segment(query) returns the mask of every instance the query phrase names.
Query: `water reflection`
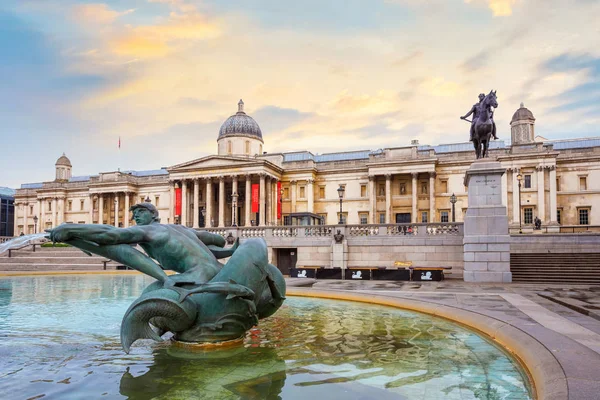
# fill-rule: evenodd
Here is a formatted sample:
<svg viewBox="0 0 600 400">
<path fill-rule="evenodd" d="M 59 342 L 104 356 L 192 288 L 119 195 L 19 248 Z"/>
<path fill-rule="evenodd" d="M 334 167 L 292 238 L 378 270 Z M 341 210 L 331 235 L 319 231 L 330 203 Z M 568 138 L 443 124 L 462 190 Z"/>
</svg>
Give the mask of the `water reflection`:
<svg viewBox="0 0 600 400">
<path fill-rule="evenodd" d="M 210 399 L 251 398 L 264 399 L 313 398 L 365 398 L 523 399 L 530 398 L 528 385 L 521 370 L 506 354 L 484 339 L 467 330 L 442 320 L 386 307 L 314 299 L 290 298 L 276 314 L 249 332 L 242 346 L 216 352 L 192 353 L 170 345 L 143 341 L 135 346 L 129 355 L 122 353 L 119 342 L 119 328 L 122 316 L 129 305 L 152 280 L 141 276 L 103 276 L 99 277 L 37 277 L 0 280 L 0 393 L 20 393 L 24 399 L 41 395 L 63 399 L 89 397 L 141 399 L 159 398 L 178 399 L 206 398 Z"/>
</svg>

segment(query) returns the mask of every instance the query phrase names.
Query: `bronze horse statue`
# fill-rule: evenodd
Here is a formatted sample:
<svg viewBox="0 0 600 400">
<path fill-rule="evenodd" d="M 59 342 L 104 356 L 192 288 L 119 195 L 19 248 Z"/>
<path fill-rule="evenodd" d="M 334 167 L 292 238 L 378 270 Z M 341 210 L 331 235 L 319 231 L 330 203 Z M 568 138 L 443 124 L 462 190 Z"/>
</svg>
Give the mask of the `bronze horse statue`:
<svg viewBox="0 0 600 400">
<path fill-rule="evenodd" d="M 490 139 L 495 128 L 495 125 L 492 119 L 493 112 L 491 108 L 497 108 L 498 106 L 496 95 L 496 91 L 491 91 L 481 102 L 477 120 L 475 120 L 473 142 L 477 159 L 488 157 L 488 150 Z"/>
</svg>

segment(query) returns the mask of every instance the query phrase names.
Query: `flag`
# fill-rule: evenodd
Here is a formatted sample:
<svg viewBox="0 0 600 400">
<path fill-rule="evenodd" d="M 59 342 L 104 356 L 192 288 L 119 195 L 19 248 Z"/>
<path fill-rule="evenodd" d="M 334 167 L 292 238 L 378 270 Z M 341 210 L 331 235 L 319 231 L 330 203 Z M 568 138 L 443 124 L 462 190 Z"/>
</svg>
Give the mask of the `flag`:
<svg viewBox="0 0 600 400">
<path fill-rule="evenodd" d="M 120 150 L 121 144 L 121 140 L 119 135 L 118 143 L 118 147 Z"/>
</svg>

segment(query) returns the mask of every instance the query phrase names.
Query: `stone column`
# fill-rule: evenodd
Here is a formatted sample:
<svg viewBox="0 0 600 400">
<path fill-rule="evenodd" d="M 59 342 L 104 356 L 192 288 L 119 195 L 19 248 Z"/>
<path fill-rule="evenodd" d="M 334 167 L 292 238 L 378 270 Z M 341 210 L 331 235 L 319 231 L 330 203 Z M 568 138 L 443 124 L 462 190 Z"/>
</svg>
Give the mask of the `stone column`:
<svg viewBox="0 0 600 400">
<path fill-rule="evenodd" d="M 412 211 L 411 222 L 415 224 L 418 220 L 417 211 L 418 207 L 417 185 L 418 173 L 414 172 L 412 174 L 411 172 L 412 178 Z"/>
<path fill-rule="evenodd" d="M 517 168 L 512 168 L 512 180 L 513 208 L 512 223 L 518 225 L 519 223 L 520 210 L 519 209 L 519 194 L 520 196 L 519 190 L 517 176 L 519 172 Z"/>
<path fill-rule="evenodd" d="M 435 188 L 435 183 L 436 173 L 434 172 L 430 172 L 429 175 L 429 187 L 430 207 L 429 212 L 428 223 L 432 223 L 435 221 L 436 211 Z M 451 221 L 451 216 L 450 219 Z"/>
<path fill-rule="evenodd" d="M 183 179 L 181 184 L 182 186 L 181 192 L 182 194 L 182 202 L 181 221 L 181 225 L 186 226 L 187 228 L 188 222 L 188 201 L 187 184 L 187 180 Z"/>
<path fill-rule="evenodd" d="M 170 220 L 169 222 L 173 224 L 175 223 L 176 219 L 175 202 L 176 204 L 175 197 L 175 191 L 176 183 L 177 182 L 174 181 L 170 182 L 170 213 L 169 211 Z"/>
<path fill-rule="evenodd" d="M 508 178 L 507 173 L 506 173 L 501 176 L 502 193 L 502 204 L 503 206 L 508 207 L 508 186 L 507 182 Z"/>
<path fill-rule="evenodd" d="M 536 169 L 537 175 L 537 182 L 538 198 L 537 205 L 538 210 L 537 215 L 540 220 L 544 223 L 547 221 L 545 215 L 545 200 L 544 177 L 544 167 L 539 165 Z"/>
<path fill-rule="evenodd" d="M 506 171 L 498 161 L 486 161 L 476 160 L 467 171 L 464 182 L 468 189 L 468 207 L 464 223 L 464 282 L 512 282 L 512 276 L 510 269 L 510 237 L 508 229 L 508 219 L 506 207 L 502 205 L 502 194 L 501 177 Z"/>
<path fill-rule="evenodd" d="M 292 180 L 290 181 L 291 201 L 291 208 L 290 212 L 295 214 L 296 210 L 296 206 L 297 190 L 297 182 L 296 180 Z"/>
<path fill-rule="evenodd" d="M 25 232 L 25 234 L 29 234 L 28 227 L 28 202 L 26 201 L 22 204 L 24 204 L 24 212 L 23 217 L 24 215 L 23 224 L 23 232 Z"/>
<path fill-rule="evenodd" d="M 40 219 L 39 217 L 38 226 L 38 232 L 43 232 L 45 228 L 46 224 L 45 217 L 45 201 L 44 197 L 39 199 L 41 205 L 39 209 Z"/>
<path fill-rule="evenodd" d="M 265 174 L 260 174 L 260 187 L 259 192 L 260 196 L 259 219 L 259 226 L 265 226 L 265 209 L 266 211 L 265 202 Z"/>
<path fill-rule="evenodd" d="M 549 167 L 549 187 L 550 191 L 549 196 L 549 207 L 550 219 L 549 217 L 550 224 L 557 224 L 557 197 L 556 174 L 556 167 L 553 165 Z"/>
<path fill-rule="evenodd" d="M 205 218 L 205 227 L 212 227 L 212 201 L 213 197 L 212 192 L 212 182 L 210 177 L 206 179 L 206 190 L 205 205 L 206 209 Z"/>
<path fill-rule="evenodd" d="M 193 228 L 199 228 L 199 214 L 198 209 L 199 211 L 199 181 L 197 178 L 193 180 L 194 187 L 193 202 L 192 214 L 193 212 Z"/>
<path fill-rule="evenodd" d="M 99 197 L 98 219 L 98 221 L 99 224 L 103 224 L 104 222 L 103 220 L 104 198 L 103 194 L 100 194 Z"/>
<path fill-rule="evenodd" d="M 244 222 L 245 226 L 251 226 L 251 202 L 252 198 L 251 185 L 251 174 L 247 174 L 246 176 L 245 195 L 245 220 Z"/>
<path fill-rule="evenodd" d="M 93 220 L 94 204 L 94 200 L 93 195 L 89 195 L 89 222 L 91 225 L 94 221 Z"/>
<path fill-rule="evenodd" d="M 57 226 L 57 199 L 55 196 L 52 200 L 52 226 L 53 228 Z"/>
<path fill-rule="evenodd" d="M 129 212 L 130 204 L 130 193 L 126 192 L 125 191 L 124 200 L 124 226 L 125 228 L 129 227 L 130 221 L 130 210 Z"/>
<path fill-rule="evenodd" d="M 277 179 L 273 178 L 272 179 L 271 184 L 270 199 L 272 205 L 271 208 L 270 218 L 273 225 L 277 225 L 277 198 L 276 194 L 277 188 Z"/>
<path fill-rule="evenodd" d="M 219 194 L 218 217 L 218 227 L 224 227 L 225 225 L 225 177 L 220 175 L 219 180 Z"/>
<path fill-rule="evenodd" d="M 232 196 L 232 199 L 232 226 L 237 226 L 237 219 L 236 221 L 237 215 L 237 210 L 233 210 L 237 207 L 237 199 L 235 203 Z M 234 175 L 233 177 L 232 175 L 232 194 L 233 196 L 233 192 L 239 196 L 238 187 L 238 177 Z"/>
<path fill-rule="evenodd" d="M 272 178 L 268 175 L 265 182 L 265 194 L 264 199 L 265 197 L 265 223 L 267 226 L 270 225 L 271 221 L 272 213 L 271 208 L 272 210 L 271 191 L 271 186 Z"/>
<path fill-rule="evenodd" d="M 117 227 L 119 226 L 119 217 L 118 219 L 119 213 L 119 194 L 117 193 L 114 194 L 115 198 L 114 205 L 115 209 L 114 220 L 114 226 Z"/>
<path fill-rule="evenodd" d="M 310 214 L 314 212 L 314 189 L 313 191 L 314 183 L 314 178 L 313 180 L 312 178 L 307 180 L 307 210 Z"/>
<path fill-rule="evenodd" d="M 386 224 L 390 224 L 391 222 L 391 179 L 392 175 L 390 174 L 385 174 L 386 183 L 385 190 L 386 190 L 385 195 L 386 213 L 385 220 Z"/>
<path fill-rule="evenodd" d="M 57 225 L 64 223 L 65 219 L 65 199 L 64 197 L 60 197 L 58 198 L 57 217 Z"/>
<path fill-rule="evenodd" d="M 371 224 L 375 224 L 376 222 L 376 215 L 375 217 L 376 212 L 375 207 L 376 207 L 375 184 L 375 179 L 376 177 L 372 175 L 368 176 L 369 181 L 368 185 L 369 207 L 369 223 Z"/>
</svg>

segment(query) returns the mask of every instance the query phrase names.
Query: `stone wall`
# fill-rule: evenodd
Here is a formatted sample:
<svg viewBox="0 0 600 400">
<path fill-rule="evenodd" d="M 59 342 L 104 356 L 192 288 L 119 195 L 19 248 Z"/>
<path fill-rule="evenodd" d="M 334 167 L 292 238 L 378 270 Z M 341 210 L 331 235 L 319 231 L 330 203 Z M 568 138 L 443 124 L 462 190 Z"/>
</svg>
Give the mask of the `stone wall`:
<svg viewBox="0 0 600 400">
<path fill-rule="evenodd" d="M 527 235 L 511 235 L 510 242 L 510 249 L 511 253 L 600 253 L 600 234 L 587 234 L 549 234 Z"/>
</svg>

